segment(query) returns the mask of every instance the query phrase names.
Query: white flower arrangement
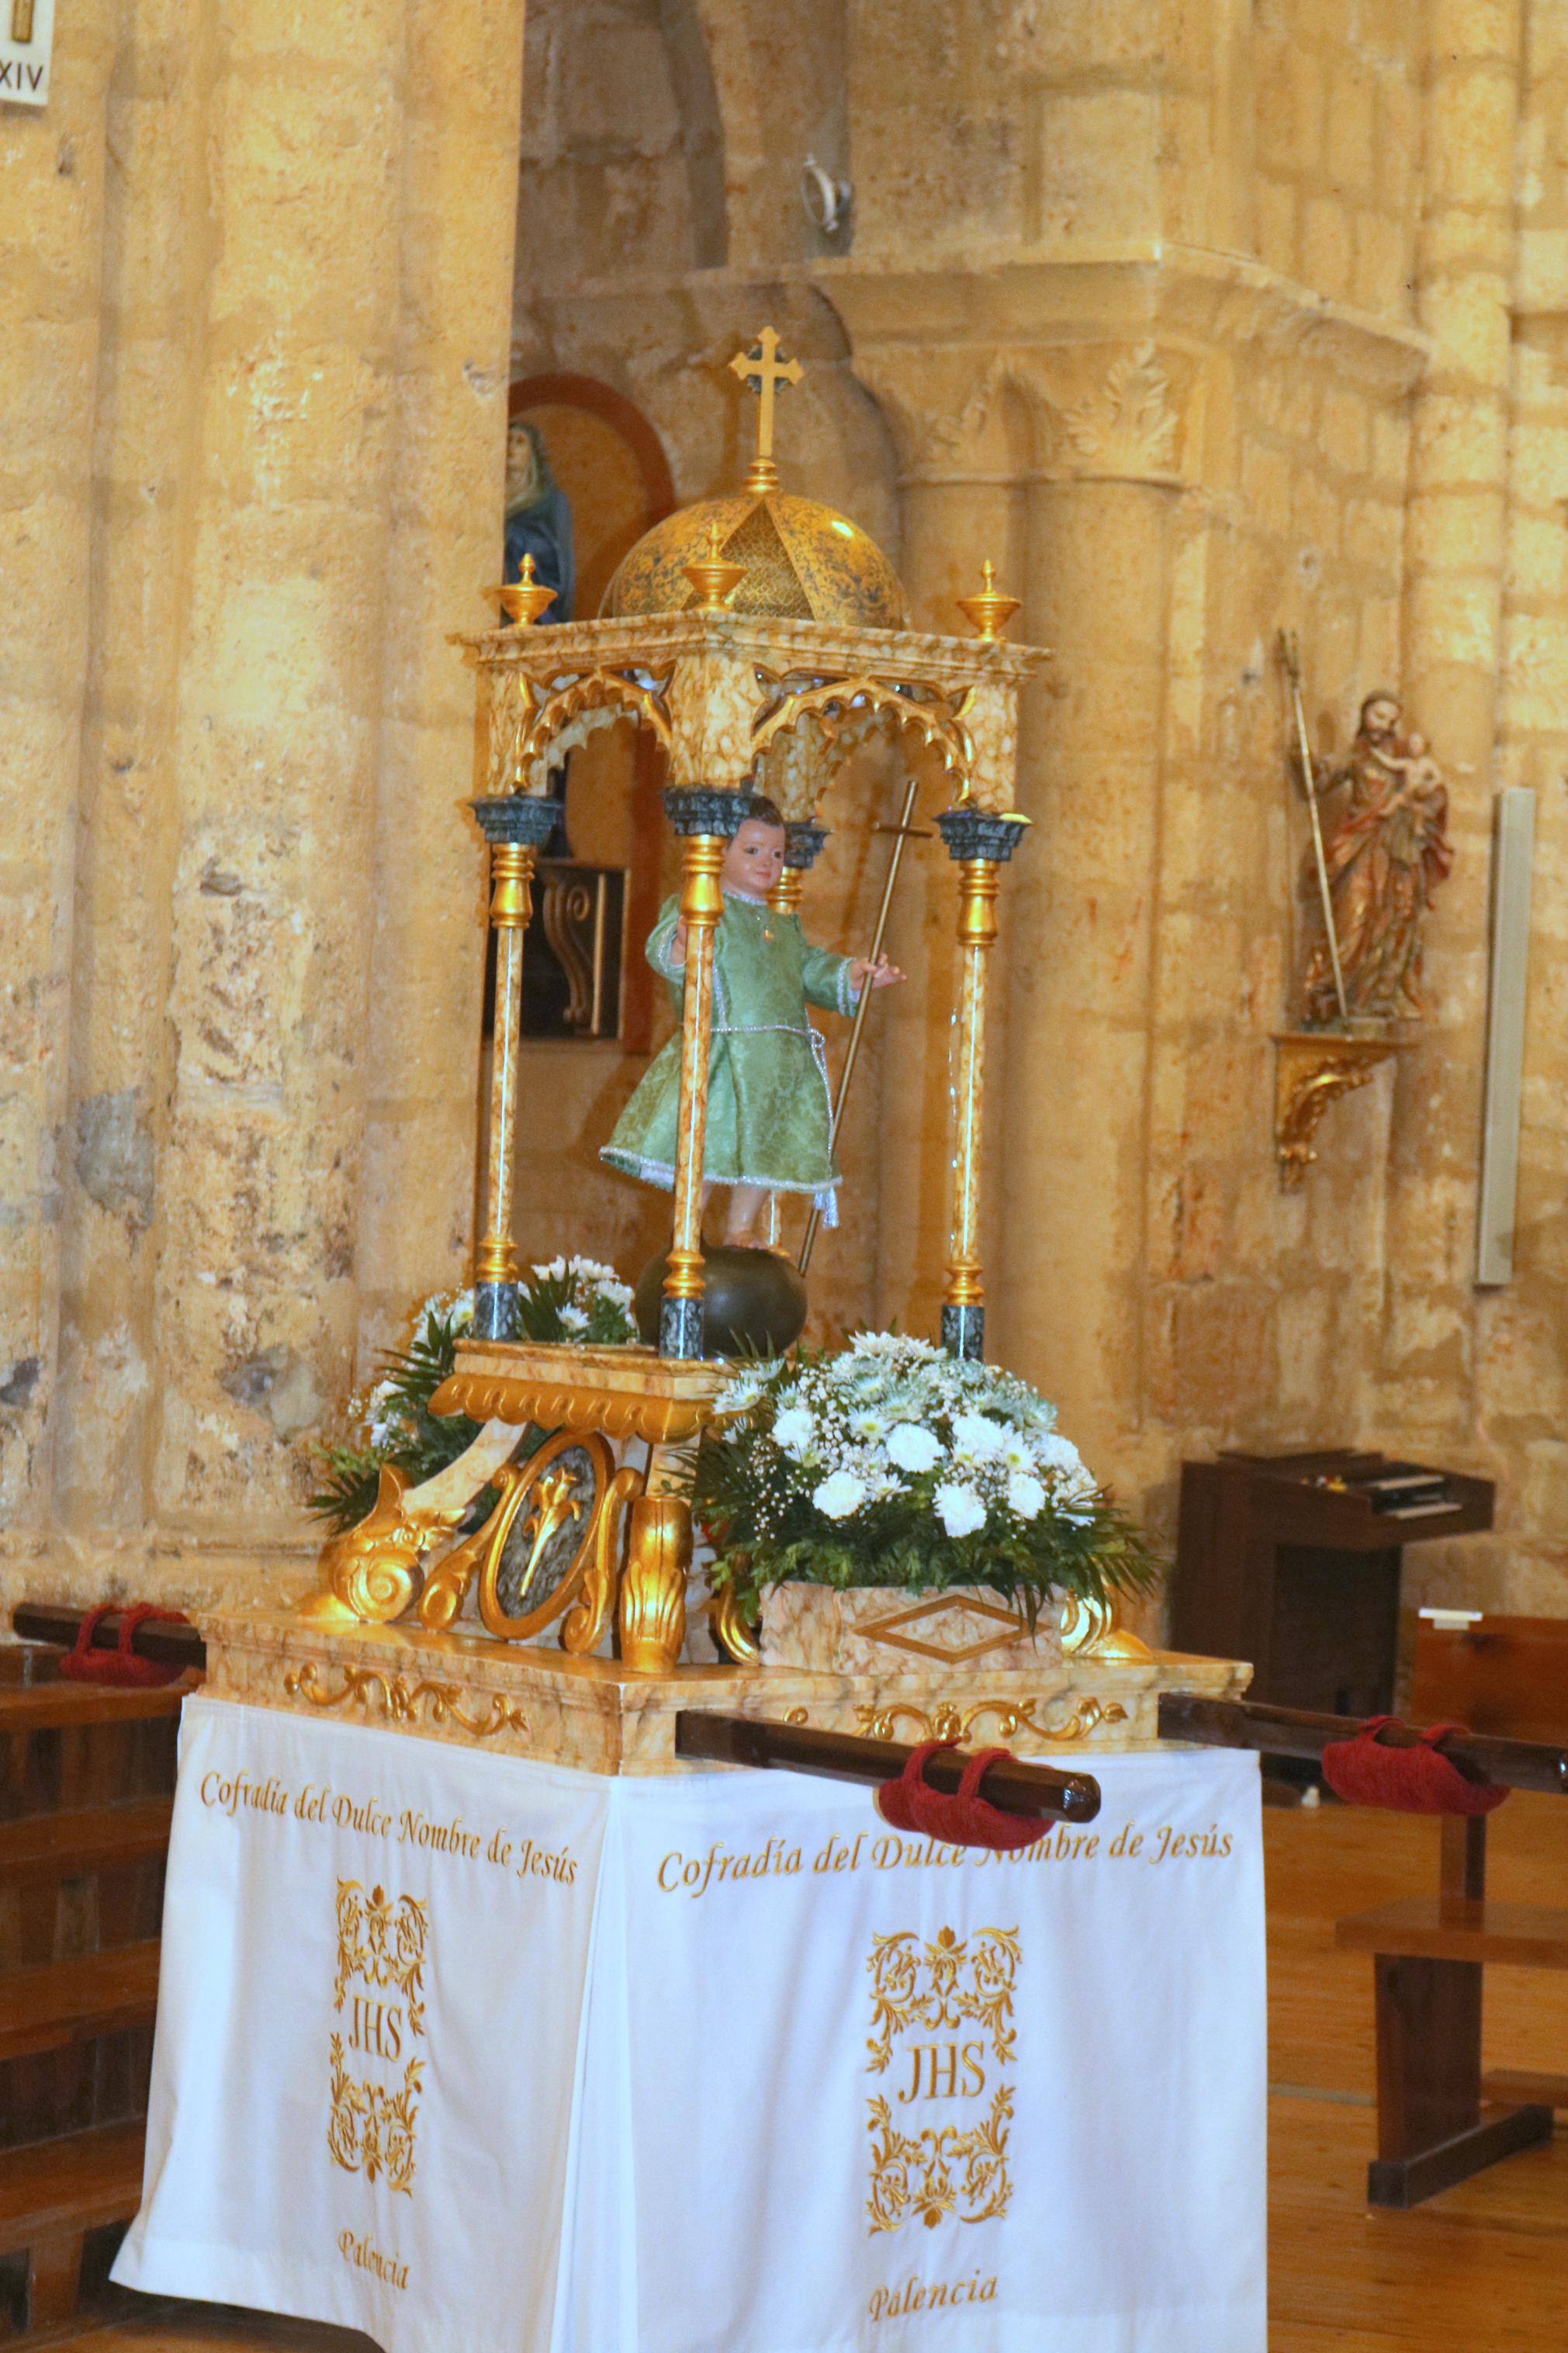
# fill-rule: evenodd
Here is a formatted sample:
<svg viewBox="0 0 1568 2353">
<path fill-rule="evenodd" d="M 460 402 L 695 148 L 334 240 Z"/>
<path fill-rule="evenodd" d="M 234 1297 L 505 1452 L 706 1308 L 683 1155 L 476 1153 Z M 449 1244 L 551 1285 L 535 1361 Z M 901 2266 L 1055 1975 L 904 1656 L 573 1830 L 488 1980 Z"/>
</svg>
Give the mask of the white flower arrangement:
<svg viewBox="0 0 1568 2353">
<path fill-rule="evenodd" d="M 1142 1541 L 1094 1481 L 1075 1447 L 1055 1429 L 1055 1409 L 1026 1383 L 999 1368 L 950 1356 L 925 1341 L 889 1333 L 859 1333 L 840 1351 L 802 1352 L 795 1360 L 747 1366 L 715 1400 L 713 1429 L 698 1459 L 697 1508 L 715 1549 L 714 1575 L 753 1604 L 760 1587 L 791 1577 L 836 1585 L 884 1584 L 916 1589 L 977 1582 L 1027 1598 L 1032 1608 L 1051 1589 L 1099 1598 L 1110 1587 L 1147 1584 L 1152 1568 Z"/>
</svg>

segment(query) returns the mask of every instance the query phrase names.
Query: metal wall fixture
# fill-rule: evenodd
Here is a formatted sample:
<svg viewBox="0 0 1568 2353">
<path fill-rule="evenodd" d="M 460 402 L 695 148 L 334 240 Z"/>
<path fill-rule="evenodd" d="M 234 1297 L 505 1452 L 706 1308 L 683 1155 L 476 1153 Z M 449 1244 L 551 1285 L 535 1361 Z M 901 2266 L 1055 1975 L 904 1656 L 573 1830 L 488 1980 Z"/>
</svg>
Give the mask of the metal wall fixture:
<svg viewBox="0 0 1568 2353">
<path fill-rule="evenodd" d="M 813 227 L 827 237 L 837 237 L 847 226 L 854 195 L 850 182 L 837 180 L 809 153 L 803 166 L 800 184 L 802 201 L 807 216 Z"/>
</svg>

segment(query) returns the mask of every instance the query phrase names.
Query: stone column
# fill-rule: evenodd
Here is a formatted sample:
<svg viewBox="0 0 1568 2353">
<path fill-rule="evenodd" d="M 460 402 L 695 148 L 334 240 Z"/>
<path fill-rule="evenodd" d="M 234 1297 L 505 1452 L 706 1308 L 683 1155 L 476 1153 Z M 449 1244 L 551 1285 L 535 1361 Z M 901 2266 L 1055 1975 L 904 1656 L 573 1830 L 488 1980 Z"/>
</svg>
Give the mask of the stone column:
<svg viewBox="0 0 1568 2353">
<path fill-rule="evenodd" d="M 1007 1276 L 996 1297 L 994 1352 L 1059 1402 L 1064 1421 L 1095 1460 L 1135 1428 L 1141 1417 L 1152 1004 L 1160 865 L 1173 488 L 1167 483 L 1066 470 L 1037 479 L 1030 490 L 1026 607 L 1031 637 L 1053 649 L 1050 674 L 1026 695 L 1017 805 L 1036 827 L 1010 884 L 1011 999 L 1005 1078 L 1008 1126 L 1004 1187 L 1002 1259 Z"/>
<path fill-rule="evenodd" d="M 334 11 L 284 20 L 259 0 L 242 0 L 226 16 L 209 116 L 213 251 L 203 327 L 206 356 L 195 427 L 200 451 L 174 744 L 179 831 L 172 923 L 173 1105 L 154 1220 L 159 1367 L 153 1508 L 164 1532 L 211 1546 L 305 1542 L 292 1442 L 315 1427 L 348 1382 L 358 1313 L 356 1229 L 368 1066 L 366 1027 L 376 770 L 380 747 L 400 279 L 405 0 L 373 0 L 350 19 Z"/>
<path fill-rule="evenodd" d="M 449 630 L 494 626 L 480 592 L 500 579 L 502 484 L 510 340 L 522 55 L 522 0 L 456 12 L 443 0 L 407 0 L 407 75 L 401 177 L 401 313 L 395 356 L 396 438 L 386 551 L 386 661 L 380 723 L 364 1145 L 356 1246 L 362 1374 L 379 1347 L 400 1341 L 411 1302 L 464 1282 L 474 1181 L 473 1145 L 483 977 L 473 838 L 454 807 L 467 779 L 473 716 L 473 677 L 447 638 Z"/>
<path fill-rule="evenodd" d="M 912 628 L 966 637 L 973 634 L 955 600 L 979 587 L 983 562 L 994 561 L 1002 585 L 1022 594 L 1023 483 L 1029 459 L 1026 427 L 1000 353 L 993 348 L 889 344 L 879 339 L 856 361 L 857 372 L 876 394 L 893 430 L 900 458 L 900 569 Z M 887 953 L 908 976 L 878 1011 L 883 1031 L 877 1317 L 910 1331 L 936 1333 L 941 1316 L 951 1208 L 952 1122 L 951 1012 L 959 996 L 959 965 L 948 861 L 935 839 L 910 845 L 889 917 Z M 1000 1086 L 992 1085 L 983 1138 L 983 1256 L 994 1265 L 1001 1222 L 997 1167 L 1005 1114 Z M 996 1072 L 1005 1057 L 1009 927 L 1005 922 L 991 960 L 990 1059 Z M 943 779 L 924 782 L 914 822 L 928 825 L 951 795 Z M 858 325 L 859 288 L 846 279 L 831 290 L 852 329 Z M 1038 642 L 1027 606 L 1011 634 Z"/>
<path fill-rule="evenodd" d="M 47 111 L 0 105 L 0 574 L 5 587 L 6 625 L 0 638 L 0 1527 L 4 1549 L 25 1557 L 43 1544 L 50 1517 L 62 1198 L 73 936 L 73 881 L 89 601 L 92 448 L 99 362 L 104 191 L 106 88 L 114 56 L 116 11 L 90 0 L 62 14 L 56 32 L 51 99 Z"/>
<path fill-rule="evenodd" d="M 207 146 L 215 61 L 214 14 L 203 0 L 143 0 L 127 21 L 126 54 L 110 93 L 109 121 L 116 164 L 107 223 L 100 292 L 108 323 L 101 352 L 95 474 L 90 610 L 70 1062 L 71 1109 L 60 1155 L 63 1198 L 60 1410 L 55 1508 L 75 1550 L 100 1545 L 134 1556 L 146 1546 L 159 1363 L 153 1322 L 157 1247 L 152 1234 L 173 1069 L 168 1014 L 174 881 L 180 844 L 174 739 L 189 572 L 189 531 L 201 452 L 196 429 L 205 353 L 205 281 L 214 258 L 205 227 Z M 153 58 L 179 56 L 178 73 L 153 69 Z"/>
<path fill-rule="evenodd" d="M 1500 0 L 1489 9 L 1441 6 L 1433 16 L 1426 101 L 1425 208 L 1417 259 L 1417 317 L 1433 343 L 1432 364 L 1415 401 L 1405 545 L 1405 699 L 1408 721 L 1427 735 L 1450 780 L 1449 824 L 1456 861 L 1427 925 L 1425 963 L 1433 1018 L 1414 1052 L 1401 1058 L 1391 1170 L 1382 1409 L 1413 1447 L 1473 1443 L 1475 1311 L 1472 1280 L 1486 996 L 1490 819 L 1496 772 L 1510 442 L 1517 113 L 1522 37 L 1521 0 Z"/>
</svg>

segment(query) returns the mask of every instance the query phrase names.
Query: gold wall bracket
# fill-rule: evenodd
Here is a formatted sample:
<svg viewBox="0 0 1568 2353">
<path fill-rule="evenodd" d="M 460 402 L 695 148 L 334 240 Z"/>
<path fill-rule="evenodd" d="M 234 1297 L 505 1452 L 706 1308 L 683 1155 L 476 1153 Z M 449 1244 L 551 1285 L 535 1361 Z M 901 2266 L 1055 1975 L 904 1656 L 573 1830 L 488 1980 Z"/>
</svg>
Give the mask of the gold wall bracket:
<svg viewBox="0 0 1568 2353">
<path fill-rule="evenodd" d="M 1362 1036 L 1328 1031 L 1274 1033 L 1277 1056 L 1275 1124 L 1276 1154 L 1283 1189 L 1300 1190 L 1308 1166 L 1318 1159 L 1313 1139 L 1327 1107 L 1341 1096 L 1367 1083 L 1377 1068 L 1414 1041 L 1390 1033 Z"/>
</svg>

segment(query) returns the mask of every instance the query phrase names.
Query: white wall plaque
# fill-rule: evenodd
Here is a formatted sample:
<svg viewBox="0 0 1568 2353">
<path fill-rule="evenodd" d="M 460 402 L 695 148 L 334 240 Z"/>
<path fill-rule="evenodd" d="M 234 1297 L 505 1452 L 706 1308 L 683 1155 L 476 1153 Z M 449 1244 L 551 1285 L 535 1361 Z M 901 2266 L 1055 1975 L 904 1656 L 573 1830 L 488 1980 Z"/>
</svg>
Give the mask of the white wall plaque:
<svg viewBox="0 0 1568 2353">
<path fill-rule="evenodd" d="M 54 24 L 54 0 L 0 0 L 0 102 L 42 107 L 47 102 Z"/>
</svg>

